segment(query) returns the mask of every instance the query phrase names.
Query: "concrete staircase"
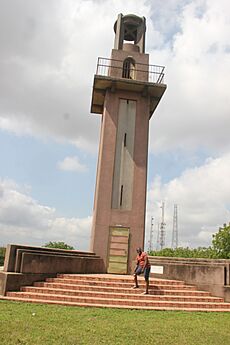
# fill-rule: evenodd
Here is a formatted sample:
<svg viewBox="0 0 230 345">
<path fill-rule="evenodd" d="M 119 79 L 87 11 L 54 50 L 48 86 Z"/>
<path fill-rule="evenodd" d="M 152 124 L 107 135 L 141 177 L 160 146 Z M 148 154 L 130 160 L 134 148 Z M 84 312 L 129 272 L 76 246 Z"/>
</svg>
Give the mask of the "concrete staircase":
<svg viewBox="0 0 230 345">
<path fill-rule="evenodd" d="M 202 291 L 198 291 L 196 287 L 191 285 L 187 285 L 182 281 L 171 280 L 151 278 L 149 295 L 143 295 L 145 284 L 143 277 L 139 277 L 139 289 L 132 289 L 133 285 L 133 277 L 125 275 L 99 274 L 58 274 L 56 278 L 47 278 L 45 282 L 37 282 L 32 286 L 21 287 L 21 291 L 15 292 L 8 292 L 6 296 L 0 298 L 7 300 L 11 300 L 28 302 L 88 307 L 92 306 L 97 307 L 107 307 L 133 309 L 158 310 L 174 310 L 197 311 L 221 311 L 230 312 L 230 303 L 224 303 L 223 299 L 218 297 L 214 297 L 208 292 Z"/>
</svg>

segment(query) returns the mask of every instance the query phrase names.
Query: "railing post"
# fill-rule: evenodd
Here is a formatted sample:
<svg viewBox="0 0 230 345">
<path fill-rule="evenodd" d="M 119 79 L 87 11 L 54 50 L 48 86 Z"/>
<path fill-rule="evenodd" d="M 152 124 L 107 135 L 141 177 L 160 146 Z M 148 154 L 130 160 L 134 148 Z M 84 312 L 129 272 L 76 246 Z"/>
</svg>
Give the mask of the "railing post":
<svg viewBox="0 0 230 345">
<path fill-rule="evenodd" d="M 138 82 L 138 80 L 142 80 L 143 73 L 147 73 L 148 82 L 160 84 L 163 83 L 164 75 L 164 66 L 152 65 L 141 64 L 137 64 L 137 68 L 136 70 L 137 74 L 139 74 L 140 78 L 135 78 Z M 110 68 L 114 68 L 122 71 L 122 67 L 118 67 L 116 66 L 116 62 L 123 63 L 123 61 L 121 60 L 108 59 L 106 58 L 98 57 L 96 72 L 97 75 L 109 76 L 109 70 Z M 149 67 L 145 69 L 146 65 L 147 66 Z M 128 78 L 125 75 L 124 78 Z"/>
</svg>

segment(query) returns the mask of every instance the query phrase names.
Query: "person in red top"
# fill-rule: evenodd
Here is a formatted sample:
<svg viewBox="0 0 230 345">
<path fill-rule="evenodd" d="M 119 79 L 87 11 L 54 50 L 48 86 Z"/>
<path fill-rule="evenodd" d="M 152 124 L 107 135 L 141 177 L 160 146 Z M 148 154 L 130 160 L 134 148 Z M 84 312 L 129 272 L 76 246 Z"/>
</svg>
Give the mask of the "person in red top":
<svg viewBox="0 0 230 345">
<path fill-rule="evenodd" d="M 141 248 L 137 248 L 137 252 L 138 254 L 136 258 L 136 267 L 134 273 L 134 282 L 135 284 L 133 288 L 139 288 L 139 286 L 137 280 L 137 275 L 144 273 L 144 276 L 146 284 L 146 289 L 144 293 L 144 294 L 148 294 L 149 292 L 149 278 L 151 266 L 149 262 L 147 254 L 144 252 L 143 252 Z"/>
</svg>

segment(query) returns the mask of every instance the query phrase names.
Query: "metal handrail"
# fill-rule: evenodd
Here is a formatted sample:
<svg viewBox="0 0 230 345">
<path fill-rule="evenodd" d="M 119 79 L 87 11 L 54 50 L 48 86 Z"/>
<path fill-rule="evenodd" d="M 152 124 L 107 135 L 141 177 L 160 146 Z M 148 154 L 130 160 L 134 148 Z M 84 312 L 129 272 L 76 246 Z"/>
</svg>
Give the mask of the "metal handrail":
<svg viewBox="0 0 230 345">
<path fill-rule="evenodd" d="M 165 67 L 160 65 L 153 65 L 141 63 L 135 63 L 135 69 L 134 69 L 137 76 L 134 80 L 140 80 L 140 78 L 138 78 L 138 73 L 147 74 L 146 79 L 148 79 L 144 81 L 160 84 L 164 82 L 164 71 Z M 110 71 L 111 73 L 111 69 L 116 71 L 121 71 L 119 79 L 120 78 L 122 78 L 123 63 L 123 61 L 121 60 L 112 59 L 99 57 L 98 59 L 97 66 L 96 74 L 98 75 L 105 76 L 111 76 Z M 121 64 L 118 67 L 117 64 Z"/>
</svg>

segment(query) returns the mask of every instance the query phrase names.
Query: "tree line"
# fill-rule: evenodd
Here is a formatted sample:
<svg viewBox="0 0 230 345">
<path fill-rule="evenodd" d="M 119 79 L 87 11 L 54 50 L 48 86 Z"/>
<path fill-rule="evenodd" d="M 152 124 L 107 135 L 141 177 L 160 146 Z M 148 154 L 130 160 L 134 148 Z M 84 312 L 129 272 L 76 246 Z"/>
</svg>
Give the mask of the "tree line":
<svg viewBox="0 0 230 345">
<path fill-rule="evenodd" d="M 230 224 L 228 225 L 224 224 L 224 225 L 217 233 L 213 235 L 212 241 L 212 245 L 208 247 L 199 247 L 194 249 L 187 247 L 186 248 L 180 247 L 174 249 L 170 248 L 165 248 L 161 250 L 149 251 L 149 255 L 154 256 L 178 257 L 189 258 L 198 258 L 221 259 L 230 259 Z"/>
<path fill-rule="evenodd" d="M 149 255 L 154 256 L 178 257 L 189 258 L 198 258 L 221 259 L 230 259 L 230 224 L 228 225 L 224 224 L 224 225 L 217 233 L 213 235 L 212 245 L 208 247 L 200 247 L 192 249 L 188 247 L 184 248 L 183 247 L 179 247 L 175 249 L 169 248 L 165 248 L 161 250 L 151 251 L 148 252 Z M 44 247 L 61 249 L 74 250 L 74 247 L 70 246 L 64 242 L 49 242 L 42 246 Z M 5 252 L 6 248 L 0 246 L 0 265 L 1 267 L 4 263 Z"/>
</svg>

